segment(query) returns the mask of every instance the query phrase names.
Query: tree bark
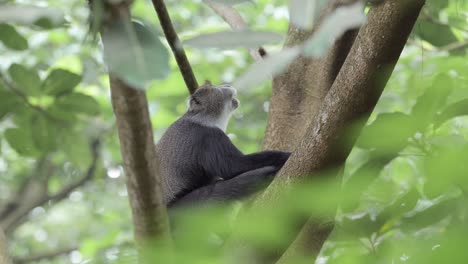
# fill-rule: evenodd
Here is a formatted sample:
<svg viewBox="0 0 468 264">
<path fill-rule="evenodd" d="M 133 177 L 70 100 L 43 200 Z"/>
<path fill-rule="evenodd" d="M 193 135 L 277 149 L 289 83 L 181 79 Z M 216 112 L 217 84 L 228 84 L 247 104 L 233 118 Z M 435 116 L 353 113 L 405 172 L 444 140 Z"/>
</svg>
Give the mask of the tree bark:
<svg viewBox="0 0 468 264">
<path fill-rule="evenodd" d="M 273 80 L 272 95 L 269 113 L 269 118 L 265 136 L 263 148 L 266 149 L 293 151 L 303 136 L 309 124 L 311 123 L 320 107 L 324 98 L 334 81 L 354 41 L 358 30 L 352 30 L 345 33 L 342 37 L 338 39 L 323 58 L 314 58 L 301 56 L 291 64 L 285 72 L 277 76 Z M 331 0 L 321 13 L 317 23 L 312 31 L 305 31 L 290 25 L 285 43 L 285 47 L 295 46 L 302 43 L 312 35 L 320 25 L 321 21 L 341 5 L 356 2 L 356 0 L 347 1 L 341 0 Z"/>
<path fill-rule="evenodd" d="M 9 256 L 8 250 L 7 241 L 2 229 L 0 227 L 0 264 L 11 264 L 11 260 Z"/>
<path fill-rule="evenodd" d="M 157 162 L 151 122 L 149 116 L 147 99 L 144 92 L 128 85 L 110 72 L 110 81 L 112 105 L 116 118 L 122 156 L 126 178 L 127 189 L 132 210 L 135 238 L 140 246 L 145 246 L 157 239 L 163 242 L 169 240 L 169 227 L 165 205 L 163 201 L 163 194 L 162 183 L 157 172 Z M 121 3 L 108 6 L 111 17 L 110 23 L 117 21 L 128 21 L 130 17 L 128 3 Z M 103 38 L 104 50 L 108 44 Z M 105 35 L 105 30 L 101 30 L 101 34 Z"/>
<path fill-rule="evenodd" d="M 361 29 L 342 67 L 324 101 L 314 122 L 309 125 L 296 150 L 267 190 L 256 203 L 257 205 L 273 201 L 279 197 L 280 191 L 285 185 L 289 185 L 314 176 L 321 170 L 332 167 L 342 166 L 357 138 L 358 134 L 345 135 L 346 129 L 352 124 L 359 120 L 367 120 L 378 100 L 393 70 L 416 20 L 425 1 L 421 0 L 394 0 L 385 2 L 372 8 L 369 13 L 367 22 Z M 322 230 L 323 222 L 311 221 L 303 229 L 301 234 L 281 260 L 280 263 L 285 263 L 298 252 L 308 255 L 316 256 L 332 229 L 331 225 L 327 231 Z M 311 240 L 311 234 L 316 236 Z M 359 128 L 365 123 L 361 122 Z"/>
</svg>

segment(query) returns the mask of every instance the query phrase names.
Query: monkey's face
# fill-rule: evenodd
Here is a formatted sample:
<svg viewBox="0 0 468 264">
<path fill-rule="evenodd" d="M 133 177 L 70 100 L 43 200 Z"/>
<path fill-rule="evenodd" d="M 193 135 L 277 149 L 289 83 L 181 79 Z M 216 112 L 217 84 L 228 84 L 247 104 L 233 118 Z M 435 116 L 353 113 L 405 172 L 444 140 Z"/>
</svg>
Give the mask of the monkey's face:
<svg viewBox="0 0 468 264">
<path fill-rule="evenodd" d="M 200 87 L 190 98 L 189 105 L 189 112 L 196 114 L 200 114 L 212 117 L 219 117 L 231 114 L 239 105 L 239 102 L 236 98 L 237 91 L 233 87 L 229 85 L 225 84 L 226 85 L 214 86 L 216 87 L 204 86 Z"/>
</svg>

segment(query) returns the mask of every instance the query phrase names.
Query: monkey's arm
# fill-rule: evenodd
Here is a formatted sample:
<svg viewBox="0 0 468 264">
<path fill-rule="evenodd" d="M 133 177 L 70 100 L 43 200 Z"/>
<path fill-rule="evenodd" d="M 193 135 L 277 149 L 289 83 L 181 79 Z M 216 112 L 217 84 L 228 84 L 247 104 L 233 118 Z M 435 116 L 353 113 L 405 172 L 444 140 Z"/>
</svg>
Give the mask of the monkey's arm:
<svg viewBox="0 0 468 264">
<path fill-rule="evenodd" d="M 274 151 L 264 151 L 251 154 L 245 155 L 232 143 L 225 133 L 218 129 L 212 128 L 204 138 L 204 142 L 200 152 L 201 162 L 206 172 L 215 177 L 221 177 L 224 179 L 230 179 L 244 172 L 268 166 L 273 166 L 279 169 L 281 168 L 290 156 L 290 152 Z"/>
<path fill-rule="evenodd" d="M 198 188 L 176 200 L 169 202 L 168 207 L 171 208 L 179 207 L 208 201 L 213 202 L 224 202 L 234 200 L 238 200 L 254 193 L 260 190 L 264 187 L 271 181 L 279 168 L 272 166 L 265 167 L 243 173 L 228 180 L 224 180 L 218 181 L 209 185 Z"/>
</svg>

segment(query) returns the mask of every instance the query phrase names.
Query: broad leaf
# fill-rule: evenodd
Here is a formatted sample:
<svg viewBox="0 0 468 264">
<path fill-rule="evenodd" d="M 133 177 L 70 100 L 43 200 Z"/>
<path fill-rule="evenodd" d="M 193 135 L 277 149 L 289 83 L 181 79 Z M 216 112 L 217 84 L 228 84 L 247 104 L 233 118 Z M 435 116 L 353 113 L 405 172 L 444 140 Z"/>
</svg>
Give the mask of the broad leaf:
<svg viewBox="0 0 468 264">
<path fill-rule="evenodd" d="M 412 136 L 416 131 L 416 127 L 412 118 L 408 115 L 401 113 L 384 113 L 377 116 L 376 120 L 369 125 L 364 127 L 356 144 L 359 147 L 369 149 L 376 149 L 377 152 L 390 153 L 396 153 L 403 149 L 408 143 L 408 138 Z"/>
<path fill-rule="evenodd" d="M 76 114 L 95 115 L 99 113 L 99 105 L 97 101 L 93 97 L 80 93 L 73 93 L 57 98 L 55 103 L 55 107 L 64 112 Z"/>
<path fill-rule="evenodd" d="M 439 114 L 435 117 L 435 126 L 437 127 L 441 125 L 443 123 L 449 120 L 449 119 L 461 116 L 468 115 L 468 99 L 464 99 L 464 100 L 459 101 L 448 106 Z"/>
<path fill-rule="evenodd" d="M 62 69 L 53 69 L 49 74 L 42 84 L 43 89 L 46 94 L 56 96 L 71 92 L 72 92 L 75 87 L 81 82 L 81 76 L 69 71 Z"/>
<path fill-rule="evenodd" d="M 282 40 L 282 36 L 277 33 L 266 31 L 259 31 L 243 30 L 241 31 L 222 31 L 213 33 L 203 34 L 190 39 L 184 41 L 184 44 L 195 47 L 200 48 L 213 48 L 213 47 L 226 49 L 235 48 L 256 48 L 266 44 L 278 42 Z"/>
<path fill-rule="evenodd" d="M 276 54 L 269 55 L 266 59 L 258 62 L 254 64 L 234 82 L 233 86 L 239 89 L 243 89 L 252 87 L 261 83 L 266 80 L 270 79 L 274 76 L 284 71 L 289 64 L 297 57 L 299 56 L 300 52 L 299 48 L 295 47 L 296 48 L 291 48 L 285 49 L 280 52 Z"/>
<path fill-rule="evenodd" d="M 14 50 L 26 50 L 28 47 L 28 41 L 22 35 L 18 33 L 14 27 L 8 24 L 2 23 L 0 23 L 0 41 L 7 47 Z"/>
<path fill-rule="evenodd" d="M 4 135 L 9 145 L 19 154 L 23 156 L 27 156 L 32 157 L 37 156 L 39 153 L 35 147 L 30 130 L 21 128 L 10 128 L 5 131 Z"/>
<path fill-rule="evenodd" d="M 52 123 L 42 115 L 35 115 L 31 120 L 32 138 L 36 148 L 42 152 L 48 152 L 53 150 L 57 147 L 56 140 L 57 140 L 56 129 Z"/>
<path fill-rule="evenodd" d="M 314 23 L 318 17 L 319 14 L 325 5 L 327 1 L 325 0 L 290 0 L 288 5 L 289 9 L 289 16 L 292 23 L 299 28 L 303 29 L 308 30 L 312 29 Z"/>
<path fill-rule="evenodd" d="M 304 54 L 313 57 L 319 57 L 324 55 L 337 38 L 338 38 L 348 30 L 355 28 L 357 28 L 366 22 L 366 17 L 364 13 L 364 4 L 360 1 L 355 4 L 338 8 L 330 15 L 325 19 L 317 31 L 304 45 Z"/>
<path fill-rule="evenodd" d="M 7 115 L 7 114 L 12 113 L 17 109 L 22 106 L 22 102 L 18 99 L 17 95 L 7 91 L 1 91 L 0 89 L 0 120 Z"/>
<path fill-rule="evenodd" d="M 116 22 L 109 26 L 102 36 L 104 47 L 104 57 L 109 69 L 109 72 L 116 75 L 128 83 L 136 88 L 145 89 L 152 80 L 165 78 L 169 72 L 169 55 L 166 48 L 160 41 L 158 36 L 155 31 L 139 23 L 133 21 L 130 23 L 120 22 Z"/>
<path fill-rule="evenodd" d="M 64 23 L 64 13 L 59 8 L 53 7 L 26 6 L 18 5 L 0 5 L 0 23 L 16 23 L 28 25 L 32 25 L 34 24 L 42 27 L 49 28 L 53 26 L 60 25 Z"/>
<path fill-rule="evenodd" d="M 445 74 L 438 74 L 434 79 L 431 86 L 429 87 L 423 95 L 419 97 L 417 101 L 412 110 L 412 114 L 417 124 L 419 129 L 423 129 L 432 122 L 435 115 L 440 108 L 444 106 L 448 97 L 454 86 L 453 82 L 453 78 Z"/>
<path fill-rule="evenodd" d="M 17 88 L 24 92 L 27 95 L 31 96 L 35 96 L 40 95 L 41 80 L 37 72 L 31 69 L 29 69 L 24 66 L 20 64 L 13 64 L 9 67 L 8 71 Z"/>
</svg>

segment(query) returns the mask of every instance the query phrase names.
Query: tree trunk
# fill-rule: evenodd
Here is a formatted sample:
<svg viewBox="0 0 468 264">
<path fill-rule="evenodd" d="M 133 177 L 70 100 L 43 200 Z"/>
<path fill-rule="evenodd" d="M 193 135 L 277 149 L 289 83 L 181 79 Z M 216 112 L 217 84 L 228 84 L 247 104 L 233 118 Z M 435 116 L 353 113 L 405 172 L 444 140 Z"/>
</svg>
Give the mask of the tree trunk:
<svg viewBox="0 0 468 264">
<path fill-rule="evenodd" d="M 7 241 L 2 229 L 0 227 L 0 264 L 11 264 L 11 261 L 9 256 L 8 251 Z"/>
<path fill-rule="evenodd" d="M 128 85 L 110 72 L 110 81 L 112 104 L 117 123 L 122 158 L 127 181 L 127 189 L 131 205 L 136 239 L 140 246 L 151 245 L 157 237 L 163 243 L 169 240 L 169 227 L 165 205 L 163 201 L 163 194 L 162 183 L 157 172 L 157 162 L 151 122 L 149 116 L 147 99 L 144 92 Z M 128 24 L 130 19 L 129 2 L 125 2 L 114 4 L 109 4 L 105 7 L 110 14 L 110 23 L 127 20 Z M 107 46 L 106 38 L 102 38 L 105 50 Z M 105 36 L 105 28 L 100 33 Z"/>
<path fill-rule="evenodd" d="M 265 204 L 274 204 L 286 187 L 318 174 L 318 172 L 331 167 L 339 167 L 343 165 L 358 135 L 354 134 L 345 136 L 346 128 L 358 120 L 366 120 L 374 108 L 394 68 L 414 24 L 425 1 L 421 0 L 394 0 L 387 1 L 372 8 L 369 14 L 367 23 L 360 31 L 348 55 L 332 55 L 341 50 L 337 45 L 347 47 L 349 45 L 338 43 L 319 64 L 315 64 L 319 71 L 311 72 L 315 61 L 302 58 L 295 62 L 286 73 L 276 78 L 274 83 L 271 114 L 267 131 L 265 143 L 266 147 L 291 150 L 295 149 L 291 157 L 266 191 L 255 203 L 252 209 Z M 296 254 L 316 256 L 333 228 L 317 216 L 313 216 L 299 237 L 281 261 L 281 263 L 289 261 Z M 290 30 L 288 40 L 298 34 L 296 30 Z M 343 36 L 342 41 L 350 41 L 354 38 Z M 342 57 L 346 57 L 344 64 L 339 63 Z M 309 120 L 309 124 L 302 125 L 305 120 Z M 359 128 L 365 123 L 361 121 Z M 332 85 L 328 92 L 328 85 Z M 319 109 L 315 116 L 315 109 Z"/>
</svg>

